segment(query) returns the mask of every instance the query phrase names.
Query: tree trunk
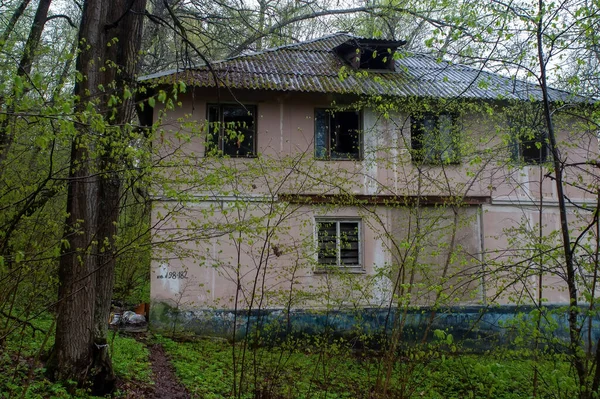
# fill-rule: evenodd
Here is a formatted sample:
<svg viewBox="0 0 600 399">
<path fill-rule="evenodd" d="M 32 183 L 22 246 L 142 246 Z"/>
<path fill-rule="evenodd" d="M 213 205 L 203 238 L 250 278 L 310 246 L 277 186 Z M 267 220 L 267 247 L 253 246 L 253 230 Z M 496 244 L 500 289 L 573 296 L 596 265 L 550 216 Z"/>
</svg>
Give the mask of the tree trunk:
<svg viewBox="0 0 600 399">
<path fill-rule="evenodd" d="M 91 104 L 99 115 L 104 115 L 104 127 L 95 131 L 85 123 L 78 125 L 78 133 L 73 142 L 67 204 L 68 218 L 64 237 L 65 243 L 59 264 L 60 287 L 54 355 L 50 370 L 56 379 L 76 381 L 80 385 L 90 383 L 94 394 L 105 394 L 113 390 L 116 381 L 107 344 L 107 326 L 111 303 L 116 255 L 115 241 L 119 211 L 121 180 L 119 172 L 122 167 L 119 152 L 128 145 L 126 125 L 133 113 L 133 99 L 122 95 L 125 86 L 134 86 L 138 52 L 140 47 L 142 18 L 146 0 L 123 0 L 108 2 L 101 0 L 86 0 L 78 38 L 82 47 L 77 59 L 77 70 L 82 77 L 75 86 L 75 95 L 81 100 L 76 111 L 81 112 Z M 107 106 L 110 95 L 121 96 L 122 103 L 116 110 Z M 112 92 L 104 92 L 105 88 L 115 87 Z"/>
<path fill-rule="evenodd" d="M 564 190 L 563 173 L 564 161 L 560 158 L 554 126 L 546 76 L 546 70 L 547 60 L 544 54 L 543 47 L 544 24 L 546 23 L 544 12 L 545 7 L 543 0 L 538 0 L 538 11 L 536 31 L 537 47 L 537 57 L 540 68 L 540 74 L 539 81 L 542 92 L 542 102 L 549 142 L 554 164 L 555 184 L 557 194 L 562 236 L 562 248 L 565 259 L 566 279 L 569 298 L 568 320 L 570 341 L 569 350 L 574 367 L 577 373 L 580 388 L 586 387 L 586 382 L 588 375 L 585 359 L 585 351 L 582 347 L 581 329 L 578 320 L 580 311 L 579 307 L 574 256 L 570 239 L 570 235 Z M 589 398 L 593 393 L 588 390 L 582 390 L 579 398 Z"/>
<path fill-rule="evenodd" d="M 67 202 L 67 217 L 62 251 L 59 263 L 59 285 L 56 332 L 53 361 L 48 368 L 56 379 L 77 381 L 80 385 L 86 381 L 91 370 L 93 354 L 93 329 L 96 274 L 96 259 L 93 255 L 94 249 L 93 239 L 96 232 L 98 185 L 91 163 L 90 155 L 94 150 L 90 132 L 86 130 L 85 124 L 79 124 L 77 135 L 72 142 Z M 82 47 L 76 62 L 76 68 L 83 78 L 76 82 L 74 93 L 81 101 L 75 112 L 81 112 L 85 107 L 88 97 L 96 93 L 101 82 L 98 69 L 104 56 L 105 40 L 102 33 L 105 22 L 107 7 L 102 5 L 102 1 L 85 1 L 78 39 Z"/>
<path fill-rule="evenodd" d="M 146 0 L 131 1 L 122 1 L 122 7 L 115 7 L 109 20 L 116 21 L 122 17 L 115 31 L 110 36 L 117 38 L 120 45 L 108 47 L 108 58 L 115 61 L 118 69 L 112 67 L 109 82 L 116 82 L 117 90 L 115 94 L 119 96 L 122 102 L 116 111 L 111 122 L 115 127 L 107 130 L 111 140 L 106 140 L 100 160 L 99 196 L 98 211 L 102 216 L 98 228 L 98 242 L 103 244 L 98 246 L 98 268 L 96 288 L 96 305 L 94 319 L 94 346 L 100 350 L 99 357 L 107 377 L 114 379 L 112 372 L 107 344 L 108 328 L 107 322 L 110 312 L 114 284 L 117 250 L 115 240 L 119 218 L 122 181 L 119 172 L 124 166 L 125 162 L 120 156 L 129 144 L 127 123 L 132 119 L 135 111 L 134 96 L 126 96 L 124 90 L 133 92 L 136 84 L 135 75 L 138 65 L 138 56 L 141 46 L 143 14 Z M 124 7 L 131 6 L 129 11 Z"/>
</svg>

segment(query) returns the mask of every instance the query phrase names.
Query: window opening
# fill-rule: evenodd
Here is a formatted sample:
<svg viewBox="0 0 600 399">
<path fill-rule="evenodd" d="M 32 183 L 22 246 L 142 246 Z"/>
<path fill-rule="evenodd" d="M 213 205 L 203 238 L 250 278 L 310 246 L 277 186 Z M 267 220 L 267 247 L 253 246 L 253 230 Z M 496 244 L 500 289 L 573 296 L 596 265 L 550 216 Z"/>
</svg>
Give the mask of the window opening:
<svg viewBox="0 0 600 399">
<path fill-rule="evenodd" d="M 413 157 L 417 162 L 430 164 L 453 163 L 459 163 L 458 139 L 455 118 L 452 114 L 443 113 L 441 114 L 427 114 L 419 118 L 413 117 L 411 129 L 411 145 L 413 152 Z"/>
<path fill-rule="evenodd" d="M 394 71 L 395 67 L 394 55 L 399 47 L 403 46 L 407 42 L 397 40 L 373 39 L 353 38 L 336 46 L 333 50 L 337 55 L 354 69 L 364 69 L 384 72 L 387 71 Z"/>
<path fill-rule="evenodd" d="M 393 52 L 389 49 L 382 49 L 364 48 L 360 50 L 360 69 L 376 70 L 393 69 Z"/>
<path fill-rule="evenodd" d="M 360 131 L 361 117 L 359 111 L 335 111 L 327 109 L 315 109 L 315 155 L 317 159 L 332 159 L 336 160 L 345 159 L 361 159 L 361 135 Z"/>
<path fill-rule="evenodd" d="M 208 105 L 208 123 L 209 129 L 207 139 L 207 153 L 211 154 L 215 153 L 235 157 L 243 157 L 254 156 L 256 152 L 256 148 L 255 139 L 256 139 L 255 124 L 256 106 L 252 106 L 232 105 L 227 104 L 223 105 Z"/>
<path fill-rule="evenodd" d="M 539 131 L 517 135 L 517 137 L 513 139 L 512 148 L 512 157 L 514 161 L 521 162 L 532 165 L 544 163 L 548 160 L 549 151 L 548 146 L 548 139 L 545 131 L 538 130 Z"/>
</svg>

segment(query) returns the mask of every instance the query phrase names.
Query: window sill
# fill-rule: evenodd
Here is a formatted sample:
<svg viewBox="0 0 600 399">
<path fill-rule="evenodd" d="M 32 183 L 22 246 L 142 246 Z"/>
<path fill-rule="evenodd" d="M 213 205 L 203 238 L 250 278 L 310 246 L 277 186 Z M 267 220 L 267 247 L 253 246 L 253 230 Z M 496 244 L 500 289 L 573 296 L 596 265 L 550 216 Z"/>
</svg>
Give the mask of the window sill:
<svg viewBox="0 0 600 399">
<path fill-rule="evenodd" d="M 363 158 L 315 158 L 316 161 L 330 162 L 343 161 L 349 161 L 360 162 L 364 160 Z"/>
<path fill-rule="evenodd" d="M 454 166 L 461 166 L 462 162 L 458 161 L 446 162 L 435 162 L 415 161 L 413 159 L 412 164 L 414 165 L 421 166 L 438 167 L 445 166 L 443 167 Z"/>
<path fill-rule="evenodd" d="M 338 273 L 351 274 L 366 274 L 366 270 L 361 266 L 332 266 L 328 268 L 317 268 L 313 269 L 313 275 L 317 275 L 334 274 Z"/>
<path fill-rule="evenodd" d="M 517 161 L 513 160 L 511 162 L 513 166 L 518 168 L 529 167 L 533 166 L 536 167 L 542 166 L 543 167 L 553 167 L 553 165 L 551 160 L 545 160 L 541 162 L 529 162 L 521 160 Z"/>
<path fill-rule="evenodd" d="M 243 155 L 239 156 L 235 155 L 229 155 L 225 154 L 221 155 L 217 154 L 206 154 L 205 153 L 204 158 L 217 158 L 221 159 L 225 158 L 232 159 L 253 159 L 258 157 L 258 155 Z"/>
</svg>

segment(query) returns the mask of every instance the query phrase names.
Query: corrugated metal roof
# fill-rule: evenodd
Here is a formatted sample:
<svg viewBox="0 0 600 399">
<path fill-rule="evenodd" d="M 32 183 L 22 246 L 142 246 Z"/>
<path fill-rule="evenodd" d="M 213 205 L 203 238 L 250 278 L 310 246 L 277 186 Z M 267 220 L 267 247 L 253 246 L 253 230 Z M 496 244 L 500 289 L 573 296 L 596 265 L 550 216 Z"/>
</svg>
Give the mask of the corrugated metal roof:
<svg viewBox="0 0 600 399">
<path fill-rule="evenodd" d="M 189 86 L 216 87 L 215 77 L 221 87 L 236 89 L 249 89 L 283 91 L 395 96 L 399 97 L 416 96 L 420 97 L 463 98 L 490 100 L 506 99 L 517 100 L 541 99 L 541 89 L 537 85 L 470 67 L 438 60 L 428 55 L 403 53 L 399 50 L 401 58 L 396 60 L 395 71 L 370 71 L 366 74 L 349 74 L 341 79 L 340 72 L 345 64 L 332 50 L 338 45 L 357 38 L 344 32 L 309 41 L 265 50 L 212 63 L 210 68 L 206 66 L 192 69 L 168 71 L 145 76 L 139 80 L 160 84 L 183 81 Z M 552 101 L 578 102 L 586 100 L 561 90 L 550 89 L 549 94 Z"/>
</svg>

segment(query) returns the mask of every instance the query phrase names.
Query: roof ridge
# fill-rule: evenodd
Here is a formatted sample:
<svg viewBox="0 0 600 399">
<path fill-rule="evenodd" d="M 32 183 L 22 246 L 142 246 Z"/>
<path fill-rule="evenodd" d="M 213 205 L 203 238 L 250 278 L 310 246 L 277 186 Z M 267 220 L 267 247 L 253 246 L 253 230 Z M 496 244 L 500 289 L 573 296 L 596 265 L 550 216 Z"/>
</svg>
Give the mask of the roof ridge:
<svg viewBox="0 0 600 399">
<path fill-rule="evenodd" d="M 299 47 L 318 42 L 327 40 L 335 37 L 342 36 L 346 36 L 349 38 L 362 38 L 347 32 L 337 32 L 335 33 L 308 40 L 294 43 L 286 44 L 280 46 L 272 47 L 257 51 L 245 54 L 241 54 L 231 57 L 226 58 L 221 60 L 214 61 L 213 63 L 232 60 L 237 59 L 243 57 L 259 55 L 284 49 L 289 49 L 295 47 Z M 310 50 L 313 51 L 319 51 L 317 50 Z"/>
<path fill-rule="evenodd" d="M 144 81 L 170 77 L 181 78 L 198 86 L 212 87 L 223 84 L 236 88 L 330 93 L 378 93 L 395 96 L 439 97 L 449 98 L 453 96 L 486 100 L 505 99 L 527 100 L 540 98 L 540 88 L 538 84 L 521 78 L 507 71 L 489 71 L 482 65 L 471 65 L 445 59 L 441 54 L 417 52 L 404 49 L 399 50 L 401 57 L 395 62 L 399 67 L 406 66 L 406 73 L 397 68 L 395 72 L 376 72 L 364 81 L 353 79 L 339 80 L 339 66 L 341 59 L 331 50 L 341 43 L 351 40 L 365 39 L 347 32 L 338 32 L 305 41 L 273 47 L 212 62 L 208 65 L 201 65 L 181 71 L 173 70 L 156 73 L 139 78 Z M 582 98 L 566 90 L 550 87 L 552 101 L 585 102 Z M 223 82 L 216 82 L 212 74 L 212 66 L 222 74 Z"/>
<path fill-rule="evenodd" d="M 259 51 L 254 51 L 250 53 L 233 56 L 209 62 L 211 66 L 238 59 L 248 57 L 258 56 L 267 53 L 288 49 L 295 47 L 299 47 L 318 42 L 334 38 L 340 36 L 346 36 L 349 38 L 363 38 L 348 32 L 344 32 L 340 31 L 335 33 L 323 36 L 305 41 L 267 48 Z M 185 70 L 197 70 L 206 67 L 207 63 L 193 67 L 185 68 Z M 305 50 L 308 51 L 321 51 L 319 50 Z"/>
</svg>

